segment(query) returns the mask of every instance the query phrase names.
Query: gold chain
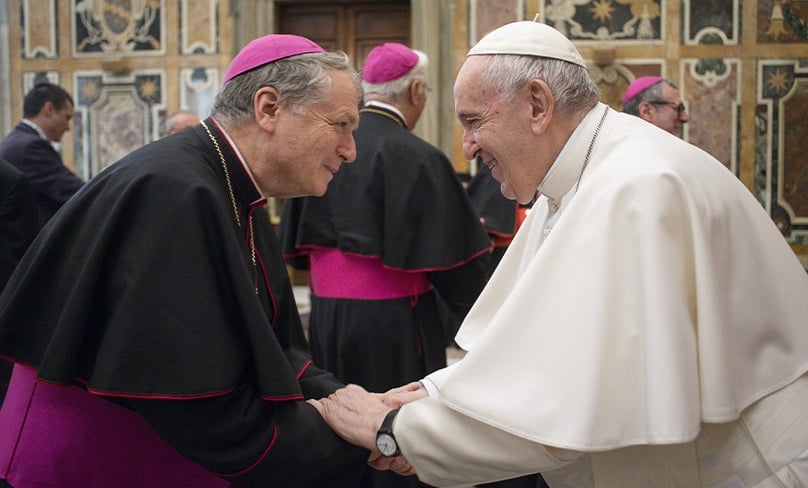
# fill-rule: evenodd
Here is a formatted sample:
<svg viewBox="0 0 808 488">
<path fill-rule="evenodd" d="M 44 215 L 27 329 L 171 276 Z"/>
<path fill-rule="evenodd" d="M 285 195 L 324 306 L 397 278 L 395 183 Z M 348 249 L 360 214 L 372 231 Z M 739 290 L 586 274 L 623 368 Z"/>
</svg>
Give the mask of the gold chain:
<svg viewBox="0 0 808 488">
<path fill-rule="evenodd" d="M 607 105 L 604 110 L 603 114 L 595 130 L 587 151 L 583 165 L 576 184 L 575 191 L 577 193 L 583 175 L 588 165 L 591 153 L 597 137 L 601 129 L 609 109 Z"/>
<path fill-rule="evenodd" d="M 223 154 L 217 140 L 215 139 L 210 130 L 204 121 L 201 121 L 201 125 L 204 127 L 218 154 L 224 173 L 227 187 L 231 201 L 234 215 L 239 227 L 241 227 L 240 219 L 229 174 L 228 168 L 227 168 Z"/>
<path fill-rule="evenodd" d="M 237 224 L 241 229 L 241 223 L 230 177 L 226 162 L 218 142 L 204 121 L 201 121 L 201 125 L 203 126 L 214 146 L 218 154 L 224 172 L 226 183 Z M 254 271 L 256 274 L 255 281 L 257 294 L 257 265 L 254 241 L 252 215 L 248 213 L 249 240 L 249 244 Z"/>
</svg>

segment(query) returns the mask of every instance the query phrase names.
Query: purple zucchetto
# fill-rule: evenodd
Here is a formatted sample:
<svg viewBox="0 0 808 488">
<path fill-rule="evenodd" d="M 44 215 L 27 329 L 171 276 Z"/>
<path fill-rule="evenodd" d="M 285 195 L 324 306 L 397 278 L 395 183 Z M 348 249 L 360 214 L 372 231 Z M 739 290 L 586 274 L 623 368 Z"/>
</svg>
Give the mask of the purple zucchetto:
<svg viewBox="0 0 808 488">
<path fill-rule="evenodd" d="M 225 73 L 223 84 L 235 77 L 248 71 L 272 62 L 300 54 L 324 52 L 324 49 L 314 42 L 301 36 L 286 34 L 270 34 L 251 41 L 241 50 L 231 62 Z"/>
<path fill-rule="evenodd" d="M 418 62 L 419 58 L 417 53 L 403 44 L 395 43 L 385 43 L 374 48 L 368 55 L 365 61 L 362 71 L 362 78 L 365 82 L 377 84 L 395 80 L 407 74 L 415 67 Z"/>
<path fill-rule="evenodd" d="M 657 76 L 643 76 L 637 78 L 630 83 L 622 99 L 622 104 L 624 105 L 632 99 L 650 87 L 664 80 L 664 78 Z"/>
</svg>

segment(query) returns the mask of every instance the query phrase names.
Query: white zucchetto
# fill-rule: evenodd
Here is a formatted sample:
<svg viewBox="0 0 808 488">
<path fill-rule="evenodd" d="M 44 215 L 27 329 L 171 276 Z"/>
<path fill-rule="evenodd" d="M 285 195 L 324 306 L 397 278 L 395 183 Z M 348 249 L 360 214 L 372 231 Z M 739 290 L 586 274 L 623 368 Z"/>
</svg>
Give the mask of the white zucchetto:
<svg viewBox="0 0 808 488">
<path fill-rule="evenodd" d="M 485 35 L 476 45 L 469 50 L 467 56 L 480 55 L 502 54 L 523 55 L 551 58 L 566 61 L 586 68 L 586 64 L 573 43 L 557 30 L 545 24 L 531 21 L 517 21 L 502 26 Z"/>
</svg>

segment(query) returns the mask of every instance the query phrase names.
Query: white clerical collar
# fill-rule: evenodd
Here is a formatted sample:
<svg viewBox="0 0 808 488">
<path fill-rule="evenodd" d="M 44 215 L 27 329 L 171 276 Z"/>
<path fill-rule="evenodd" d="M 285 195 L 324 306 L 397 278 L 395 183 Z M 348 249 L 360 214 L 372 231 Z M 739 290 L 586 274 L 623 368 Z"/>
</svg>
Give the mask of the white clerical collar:
<svg viewBox="0 0 808 488">
<path fill-rule="evenodd" d="M 580 178 L 591 142 L 606 109 L 605 105 L 599 102 L 580 122 L 569 138 L 546 175 L 540 184 L 538 191 L 552 201 L 560 201 L 563 196 L 568 193 Z"/>
<path fill-rule="evenodd" d="M 371 106 L 385 109 L 394 113 L 399 116 L 404 123 L 408 123 L 402 112 L 396 107 L 390 104 L 380 101 L 372 100 L 365 103 L 365 107 L 371 107 Z"/>
<path fill-rule="evenodd" d="M 37 124 L 30 120 L 26 119 L 22 119 L 21 122 L 27 125 L 35 130 L 41 138 L 45 140 L 50 142 L 49 138 L 46 136 L 44 132 Z"/>
<path fill-rule="evenodd" d="M 242 154 L 240 152 L 237 146 L 230 136 L 221 124 L 219 124 L 213 117 L 209 117 L 216 126 L 234 152 L 240 164 L 249 178 L 254 188 L 258 195 L 262 197 L 251 203 L 250 206 L 264 205 L 267 201 L 267 197 L 263 194 Z"/>
</svg>

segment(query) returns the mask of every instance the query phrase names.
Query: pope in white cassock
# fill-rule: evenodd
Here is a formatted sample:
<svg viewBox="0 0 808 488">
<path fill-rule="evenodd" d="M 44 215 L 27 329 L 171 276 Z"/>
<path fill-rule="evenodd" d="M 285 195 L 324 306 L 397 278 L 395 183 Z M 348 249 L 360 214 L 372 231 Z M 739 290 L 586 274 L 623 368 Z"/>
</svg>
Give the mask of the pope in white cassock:
<svg viewBox="0 0 808 488">
<path fill-rule="evenodd" d="M 468 352 L 462 360 L 399 392 L 419 399 L 392 411 L 358 387 L 344 388 L 317 405 L 329 423 L 347 439 L 372 449 L 372 464 L 406 472 L 405 459 L 423 482 L 438 486 L 456 486 L 499 480 L 540 471 L 551 487 L 722 487 L 808 487 L 808 276 L 774 224 L 744 185 L 712 156 L 641 119 L 614 111 L 598 101 L 599 93 L 574 45 L 556 30 L 537 22 L 515 22 L 496 29 L 470 50 L 455 83 L 456 113 L 464 129 L 463 145 L 466 158 L 482 157 L 506 196 L 526 204 L 538 193 L 538 201 L 459 331 L 455 341 Z M 381 454 L 374 445 L 383 417 Z"/>
</svg>

